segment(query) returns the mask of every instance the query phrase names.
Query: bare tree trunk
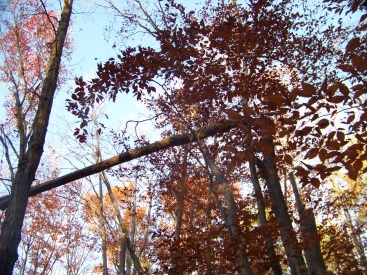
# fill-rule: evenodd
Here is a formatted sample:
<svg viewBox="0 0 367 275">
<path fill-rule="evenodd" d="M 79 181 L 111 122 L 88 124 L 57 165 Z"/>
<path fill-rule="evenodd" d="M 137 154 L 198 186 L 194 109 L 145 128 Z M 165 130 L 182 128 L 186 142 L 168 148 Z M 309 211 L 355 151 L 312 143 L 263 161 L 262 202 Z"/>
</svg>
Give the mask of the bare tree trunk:
<svg viewBox="0 0 367 275">
<path fill-rule="evenodd" d="M 240 231 L 239 221 L 237 213 L 237 206 L 234 198 L 232 189 L 228 182 L 226 177 L 220 170 L 211 157 L 208 149 L 204 141 L 200 141 L 200 146 L 206 163 L 211 173 L 215 178 L 217 182 L 219 191 L 224 197 L 226 202 L 227 210 L 227 214 L 225 211 L 221 211 L 224 220 L 227 226 L 228 232 L 231 238 L 237 241 L 236 253 L 238 266 L 241 267 L 240 275 L 253 275 L 250 267 L 250 263 L 248 259 L 244 254 L 246 251 L 246 247 L 244 243 L 240 241 L 239 235 Z M 217 206 L 222 210 L 221 204 Z M 217 202 L 218 205 L 218 199 Z"/>
<path fill-rule="evenodd" d="M 103 205 L 103 198 L 102 179 L 100 174 L 99 177 L 99 200 L 100 204 L 99 211 L 99 223 L 101 231 L 102 251 L 102 259 L 103 269 L 102 274 L 104 275 L 108 275 L 108 270 L 107 255 L 106 236 L 106 229 L 104 220 Z"/>
<path fill-rule="evenodd" d="M 290 180 L 293 190 L 300 219 L 300 223 L 302 236 L 302 240 L 304 244 L 304 251 L 308 269 L 310 274 L 324 275 L 328 274 L 324 261 L 321 250 L 320 241 L 320 237 L 318 233 L 314 214 L 312 209 L 305 209 L 305 208 L 298 190 L 295 178 L 293 173 L 289 173 Z"/>
<path fill-rule="evenodd" d="M 130 211 L 131 213 L 131 221 L 130 238 L 133 248 L 135 244 L 136 220 L 136 201 L 137 181 L 137 176 L 134 183 L 134 193 L 133 206 Z M 127 273 L 130 274 L 131 272 L 131 258 L 130 256 L 127 260 Z M 134 275 L 136 274 L 136 270 L 134 267 L 133 272 Z"/>
<path fill-rule="evenodd" d="M 257 164 L 262 170 L 269 193 L 275 216 L 280 227 L 280 233 L 283 244 L 291 270 L 292 275 L 309 274 L 295 233 L 292 224 L 281 188 L 280 181 L 278 176 L 277 169 L 275 162 L 275 150 L 271 140 L 272 150 L 270 154 L 263 157 L 263 160 L 258 159 Z"/>
<path fill-rule="evenodd" d="M 9 205 L 6 211 L 0 238 L 0 274 L 7 275 L 11 274 L 18 256 L 17 249 L 21 239 L 21 231 L 28 200 L 30 187 L 35 178 L 35 174 L 37 169 L 43 152 L 43 148 L 54 96 L 56 89 L 60 62 L 65 39 L 66 37 L 71 15 L 73 0 L 64 0 L 64 5 L 62 10 L 61 17 L 51 52 L 49 61 L 46 68 L 46 76 L 43 85 L 36 114 L 32 126 L 33 133 L 29 141 L 26 153 L 21 156 L 19 160 L 17 170 L 11 190 Z"/>
<path fill-rule="evenodd" d="M 254 162 L 249 162 L 249 166 L 251 178 L 252 183 L 254 188 L 256 201 L 257 203 L 260 225 L 265 227 L 267 223 L 266 216 L 266 211 L 264 199 L 259 181 Z M 276 259 L 276 252 L 274 246 L 273 238 L 268 236 L 265 240 L 265 244 L 267 248 L 268 257 L 272 263 L 273 274 L 277 275 L 281 275 L 283 274 L 281 266 L 279 262 L 280 261 Z"/>
<path fill-rule="evenodd" d="M 135 253 L 133 245 L 129 237 L 128 231 L 123 220 L 116 202 L 115 196 L 114 196 L 112 191 L 111 186 L 105 172 L 102 172 L 103 179 L 108 191 L 109 197 L 113 206 L 115 213 L 116 216 L 118 220 L 118 224 L 120 228 L 121 232 L 125 233 L 125 237 L 126 247 L 132 260 L 134 264 L 134 268 L 137 270 L 138 274 L 143 274 L 143 270 L 142 268 L 139 260 Z"/>
<path fill-rule="evenodd" d="M 341 202 L 343 212 L 346 220 L 347 226 L 350 232 L 351 238 L 358 254 L 360 263 L 364 270 L 363 274 L 367 274 L 367 263 L 366 256 L 364 250 L 363 243 L 359 234 L 357 234 L 355 229 L 356 227 L 352 220 L 352 217 L 347 207 L 345 207 L 344 201 L 344 197 L 342 197 L 342 204 Z"/>
<path fill-rule="evenodd" d="M 120 247 L 119 264 L 119 275 L 126 275 L 125 267 L 126 255 L 126 246 L 125 235 L 123 232 L 122 235 L 119 241 Z"/>
</svg>

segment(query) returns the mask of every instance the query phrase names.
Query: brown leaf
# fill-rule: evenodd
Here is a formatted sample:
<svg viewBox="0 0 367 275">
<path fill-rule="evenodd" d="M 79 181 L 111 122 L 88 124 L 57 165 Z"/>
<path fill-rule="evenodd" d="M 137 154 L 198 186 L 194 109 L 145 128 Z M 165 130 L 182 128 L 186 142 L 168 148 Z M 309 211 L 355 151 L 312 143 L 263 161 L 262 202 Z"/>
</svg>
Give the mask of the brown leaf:
<svg viewBox="0 0 367 275">
<path fill-rule="evenodd" d="M 303 82 L 302 83 L 302 87 L 303 89 L 298 91 L 298 95 L 304 97 L 310 97 L 316 94 L 316 89 L 313 85 Z"/>
<path fill-rule="evenodd" d="M 328 100 L 329 102 L 338 104 L 339 103 L 343 102 L 345 99 L 345 97 L 343 96 L 333 96 L 332 98 Z"/>
<path fill-rule="evenodd" d="M 340 149 L 340 145 L 338 141 L 334 140 L 330 140 L 332 141 L 329 141 L 326 143 L 327 149 L 332 150 L 338 150 Z"/>
<path fill-rule="evenodd" d="M 353 180 L 357 180 L 358 174 L 351 168 L 349 168 L 348 171 L 348 177 Z"/>
<path fill-rule="evenodd" d="M 242 107 L 244 108 L 244 112 L 249 115 L 254 115 L 257 113 L 250 107 L 246 106 Z"/>
<path fill-rule="evenodd" d="M 311 178 L 310 180 L 311 186 L 312 184 L 315 188 L 319 188 L 320 184 L 321 184 L 319 179 L 317 178 Z"/>
<path fill-rule="evenodd" d="M 344 72 L 351 73 L 355 75 L 357 74 L 357 72 L 353 66 L 348 64 L 344 64 L 346 65 L 339 65 L 338 68 L 339 68 Z"/>
<path fill-rule="evenodd" d="M 269 100 L 276 105 L 279 106 L 284 105 L 282 104 L 286 103 L 286 99 L 282 96 L 278 94 L 274 95 L 270 95 L 269 97 Z"/>
<path fill-rule="evenodd" d="M 349 124 L 354 121 L 355 117 L 355 115 L 353 114 L 351 115 L 347 118 L 347 119 L 346 123 Z"/>
<path fill-rule="evenodd" d="M 254 155 L 252 151 L 247 150 L 245 151 L 244 152 L 244 157 L 247 161 L 252 162 L 254 159 Z"/>
<path fill-rule="evenodd" d="M 361 169 L 363 165 L 362 161 L 359 159 L 358 159 L 354 161 L 353 166 L 354 171 L 359 172 Z"/>
<path fill-rule="evenodd" d="M 329 124 L 329 120 L 327 119 L 322 119 L 316 124 L 320 127 L 319 128 L 323 129 L 327 127 Z"/>
<path fill-rule="evenodd" d="M 343 132 L 339 131 L 337 131 L 337 138 L 340 142 L 344 142 L 345 140 L 345 134 Z"/>
<path fill-rule="evenodd" d="M 353 99 L 359 98 L 360 96 L 366 94 L 366 91 L 363 89 L 359 90 L 357 90 L 354 95 Z"/>
<path fill-rule="evenodd" d="M 320 89 L 320 90 L 326 94 L 327 92 L 327 76 L 325 76 L 325 78 Z"/>
<path fill-rule="evenodd" d="M 245 133 L 249 135 L 250 133 L 251 135 L 251 132 L 249 128 L 243 124 L 239 123 L 238 125 L 244 132 Z"/>
<path fill-rule="evenodd" d="M 322 162 L 324 162 L 327 158 L 327 151 L 325 149 L 321 149 L 319 153 L 319 157 Z"/>
<path fill-rule="evenodd" d="M 366 70 L 367 70 L 367 60 L 363 59 L 361 56 L 354 54 L 352 54 L 352 63 L 357 70 L 363 72 Z"/>
<path fill-rule="evenodd" d="M 340 82 L 339 89 L 339 90 L 344 96 L 346 98 L 348 97 L 350 92 L 349 88 L 345 85 L 341 83 Z"/>
<path fill-rule="evenodd" d="M 289 165 L 292 165 L 293 163 L 293 159 L 290 155 L 286 154 L 285 156 L 284 154 L 284 162 Z"/>
<path fill-rule="evenodd" d="M 228 151 L 233 153 L 237 153 L 239 151 L 234 147 L 229 145 L 225 145 L 224 147 L 223 145 L 223 150 Z"/>
<path fill-rule="evenodd" d="M 225 111 L 231 120 L 236 121 L 241 121 L 243 118 L 243 116 L 237 112 L 233 110 L 229 109 L 227 110 L 225 110 Z"/>
<path fill-rule="evenodd" d="M 313 148 L 309 150 L 305 156 L 306 159 L 311 159 L 315 158 L 318 154 L 319 153 L 319 149 L 317 148 Z"/>
<path fill-rule="evenodd" d="M 360 44 L 360 38 L 358 37 L 354 38 L 352 38 L 348 43 L 346 47 L 345 53 L 347 53 L 351 51 L 353 51 L 360 46 L 361 42 Z"/>
</svg>

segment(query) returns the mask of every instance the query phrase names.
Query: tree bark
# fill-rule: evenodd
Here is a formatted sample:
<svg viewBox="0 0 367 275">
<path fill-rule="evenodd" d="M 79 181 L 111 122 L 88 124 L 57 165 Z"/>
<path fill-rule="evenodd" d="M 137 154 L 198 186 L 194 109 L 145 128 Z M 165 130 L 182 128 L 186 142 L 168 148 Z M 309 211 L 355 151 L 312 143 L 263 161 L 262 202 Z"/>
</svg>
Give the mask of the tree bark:
<svg viewBox="0 0 367 275">
<path fill-rule="evenodd" d="M 224 197 L 226 202 L 227 212 L 221 211 L 223 216 L 224 221 L 227 227 L 229 235 L 233 239 L 237 242 L 236 251 L 237 263 L 240 269 L 240 275 L 252 275 L 252 272 L 248 258 L 243 254 L 247 252 L 246 251 L 245 244 L 241 240 L 239 236 L 240 225 L 237 213 L 238 211 L 231 186 L 230 186 L 226 177 L 215 163 L 210 154 L 205 142 L 201 141 L 199 142 L 205 162 L 216 180 L 218 185 L 218 190 Z M 222 208 L 221 205 L 218 205 L 219 208 Z"/>
<path fill-rule="evenodd" d="M 119 241 L 120 250 L 119 259 L 119 275 L 126 275 L 125 267 L 126 251 L 126 246 L 125 235 L 123 232 L 122 235 Z"/>
<path fill-rule="evenodd" d="M 318 233 L 314 214 L 312 209 L 305 209 L 305 208 L 298 190 L 296 182 L 293 173 L 289 173 L 290 180 L 293 190 L 300 219 L 300 223 L 302 236 L 302 240 L 304 244 L 304 250 L 307 266 L 310 274 L 324 275 L 328 274 L 324 261 L 321 250 L 320 241 L 320 237 Z"/>
<path fill-rule="evenodd" d="M 293 228 L 291 219 L 289 215 L 282 191 L 275 161 L 275 150 L 271 140 L 270 142 L 272 146 L 272 150 L 270 154 L 263 157 L 263 160 L 257 159 L 257 164 L 262 170 L 266 185 L 267 185 L 275 216 L 280 227 L 280 233 L 283 244 L 291 270 L 292 275 L 309 274 L 305 264 L 301 249 L 300 249 L 296 235 Z"/>
<path fill-rule="evenodd" d="M 237 125 L 231 121 L 224 121 L 220 123 L 211 125 L 204 129 L 200 129 L 193 133 L 191 132 L 179 135 L 176 135 L 165 138 L 151 144 L 133 149 L 110 158 L 93 165 L 87 167 L 57 178 L 35 186 L 30 189 L 29 196 L 34 196 L 41 193 L 77 180 L 100 172 L 122 163 L 148 155 L 165 149 L 190 143 L 215 135 L 219 133 L 228 131 Z M 3 210 L 7 208 L 9 204 L 9 196 L 4 196 L 0 198 L 0 210 Z"/>
<path fill-rule="evenodd" d="M 102 274 L 104 275 L 108 275 L 108 270 L 107 251 L 107 242 L 106 229 L 104 220 L 103 205 L 103 198 L 102 179 L 100 174 L 99 177 L 99 204 L 100 202 L 99 209 L 99 224 L 101 232 L 101 236 L 102 248 L 101 246 L 102 252 L 102 265 L 103 263 L 102 270 Z"/>
<path fill-rule="evenodd" d="M 54 43 L 51 52 L 49 61 L 46 67 L 46 76 L 44 81 L 36 114 L 32 126 L 33 132 L 29 141 L 26 153 L 20 157 L 18 164 L 17 171 L 11 188 L 11 192 L 9 200 L 9 206 L 6 211 L 0 238 L 0 274 L 7 275 L 11 274 L 18 256 L 17 249 L 21 239 L 21 231 L 28 200 L 30 187 L 35 178 L 35 174 L 39 164 L 43 151 L 48 124 L 54 96 L 56 89 L 60 63 L 64 42 L 66 37 L 71 15 L 73 0 L 65 0 Z"/>
<path fill-rule="evenodd" d="M 260 225 L 264 227 L 267 225 L 266 215 L 266 211 L 264 199 L 259 181 L 254 162 L 249 162 L 249 167 L 251 179 L 254 188 L 256 201 L 258 209 L 258 213 L 259 217 Z M 272 269 L 274 275 L 281 275 L 283 274 L 281 266 L 278 259 L 276 257 L 276 252 L 274 246 L 273 238 L 270 236 L 265 239 L 265 244 L 267 248 L 268 257 L 272 263 Z"/>
<path fill-rule="evenodd" d="M 120 229 L 123 234 L 122 235 L 125 239 L 126 248 L 129 253 L 130 257 L 134 264 L 134 267 L 137 271 L 139 275 L 143 274 L 143 270 L 141 266 L 140 262 L 137 256 L 136 255 L 133 245 L 129 237 L 129 233 L 127 228 L 126 227 L 119 210 L 114 194 L 113 194 L 111 186 L 107 177 L 105 173 L 103 172 L 102 171 L 103 180 L 107 188 L 109 196 L 115 212 L 115 214 L 118 220 L 118 224 Z"/>
</svg>

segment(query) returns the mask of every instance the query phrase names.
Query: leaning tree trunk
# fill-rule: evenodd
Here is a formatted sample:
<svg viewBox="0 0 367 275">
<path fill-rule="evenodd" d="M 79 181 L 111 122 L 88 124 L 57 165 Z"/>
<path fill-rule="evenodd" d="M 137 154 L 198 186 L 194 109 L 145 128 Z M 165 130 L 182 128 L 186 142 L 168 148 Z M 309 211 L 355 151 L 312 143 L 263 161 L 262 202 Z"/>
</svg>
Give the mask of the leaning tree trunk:
<svg viewBox="0 0 367 275">
<path fill-rule="evenodd" d="M 64 5 L 62 10 L 61 17 L 49 59 L 46 69 L 46 75 L 40 97 L 37 111 L 32 126 L 33 132 L 28 144 L 28 149 L 19 159 L 17 170 L 11 190 L 9 205 L 6 211 L 0 238 L 0 274 L 4 275 L 8 275 L 12 274 L 13 267 L 18 257 L 17 249 L 21 239 L 21 231 L 28 200 L 30 187 L 35 178 L 35 174 L 39 164 L 42 154 L 50 115 L 54 96 L 56 89 L 62 52 L 70 20 L 72 8 L 73 0 L 64 0 Z"/>
<path fill-rule="evenodd" d="M 272 149 L 271 153 L 263 157 L 263 160 L 257 159 L 257 164 L 262 170 L 265 181 L 269 192 L 269 196 L 272 204 L 275 216 L 280 227 L 280 233 L 283 244 L 291 270 L 292 275 L 309 274 L 305 264 L 301 249 L 300 249 L 296 235 L 293 228 L 292 224 L 281 188 L 280 181 L 278 176 L 277 169 L 275 162 L 275 150 L 272 141 L 268 141 L 271 143 Z"/>
<path fill-rule="evenodd" d="M 305 256 L 308 268 L 310 274 L 324 275 L 328 274 L 324 261 L 321 250 L 320 241 L 320 237 L 317 228 L 314 214 L 312 209 L 305 209 L 305 208 L 298 190 L 295 178 L 292 172 L 289 175 L 290 180 L 293 190 L 300 219 L 300 224 L 304 249 Z"/>
</svg>

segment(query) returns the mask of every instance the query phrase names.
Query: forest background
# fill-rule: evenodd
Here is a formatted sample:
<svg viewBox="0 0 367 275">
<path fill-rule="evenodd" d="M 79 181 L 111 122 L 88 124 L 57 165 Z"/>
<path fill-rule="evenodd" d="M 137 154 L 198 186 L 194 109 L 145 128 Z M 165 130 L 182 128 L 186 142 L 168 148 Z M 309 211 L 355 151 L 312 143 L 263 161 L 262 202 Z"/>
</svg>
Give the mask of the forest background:
<svg viewBox="0 0 367 275">
<path fill-rule="evenodd" d="M 185 7 L 173 1 L 90 2 L 14 1 L 1 1 L 1 85 L 4 95 L 0 140 L 2 145 L 0 214 L 2 222 L 0 242 L 0 274 L 323 274 L 367 274 L 365 227 L 366 117 L 366 77 L 367 69 L 365 4 L 361 1 L 226 1 L 198 3 Z"/>
</svg>

